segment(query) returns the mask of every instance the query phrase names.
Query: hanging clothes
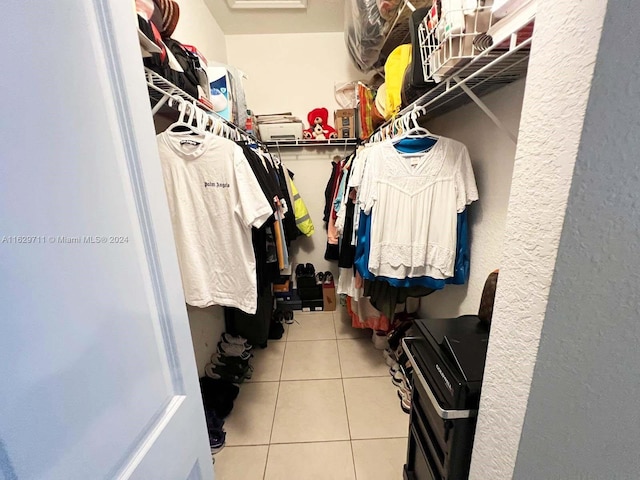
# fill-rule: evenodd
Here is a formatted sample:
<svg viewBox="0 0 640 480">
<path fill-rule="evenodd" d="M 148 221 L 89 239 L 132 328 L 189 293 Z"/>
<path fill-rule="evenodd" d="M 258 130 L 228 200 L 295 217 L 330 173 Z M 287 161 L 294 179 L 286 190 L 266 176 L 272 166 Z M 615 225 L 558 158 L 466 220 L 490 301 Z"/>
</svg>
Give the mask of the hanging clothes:
<svg viewBox="0 0 640 480">
<path fill-rule="evenodd" d="M 351 251 L 345 245 L 356 246 L 353 261 L 356 274 L 349 268 L 348 255 L 340 266 L 340 277 L 337 284 L 338 293 L 349 295 L 353 318 L 359 318 L 359 324 L 384 326 L 383 318 L 392 318 L 399 305 L 414 296 L 421 297 L 443 288 L 447 284 L 463 284 L 469 279 L 468 217 L 466 206 L 479 198 L 469 157 L 465 145 L 450 139 L 425 137 L 415 138 L 396 146 L 390 140 L 360 148 L 352 162 L 343 196 L 339 204 L 336 226 L 342 235 L 341 248 L 346 253 Z M 381 311 L 379 316 L 374 314 L 373 310 Z M 354 208 L 353 215 L 350 208 L 352 201 Z"/>
<path fill-rule="evenodd" d="M 282 197 L 285 201 L 287 206 L 287 210 L 283 218 L 283 225 L 286 235 L 288 245 L 297 238 L 302 235 L 297 226 L 294 210 L 294 201 L 289 193 L 288 182 L 285 172 L 285 168 L 281 164 L 277 170 L 282 193 Z"/>
<path fill-rule="evenodd" d="M 332 173 L 325 191 L 325 206 L 323 219 L 327 227 L 327 244 L 324 258 L 327 260 L 339 260 L 339 236 L 335 225 L 337 217 L 334 213 L 333 207 L 335 198 L 339 187 L 340 179 L 342 172 L 342 166 L 338 156 L 333 158 L 332 165 Z"/>
<path fill-rule="evenodd" d="M 271 258 L 275 253 L 275 245 L 273 248 L 273 253 L 270 249 L 270 239 L 274 238 L 273 230 L 274 228 L 275 216 L 272 216 L 264 225 L 257 229 L 252 229 L 252 242 L 254 250 L 256 262 L 257 290 L 259 297 L 266 289 L 270 288 L 270 284 L 279 277 L 279 271 L 277 258 Z M 236 142 L 243 150 L 244 155 L 248 162 L 258 181 L 267 200 L 275 207 L 278 199 L 279 187 L 263 162 L 261 157 L 248 145 L 244 142 Z"/>
<path fill-rule="evenodd" d="M 297 227 L 301 233 L 308 237 L 312 236 L 315 229 L 311 218 L 307 208 L 292 179 L 289 177 L 290 186 L 293 197 L 292 196 L 294 202 L 293 207 Z"/>
<path fill-rule="evenodd" d="M 389 140 L 371 147 L 360 193 L 360 199 L 365 213 L 372 213 L 370 254 L 368 268 L 375 275 L 401 279 L 409 277 L 429 276 L 436 279 L 445 279 L 453 276 L 456 252 L 456 215 L 464 210 L 467 205 L 479 198 L 468 153 L 464 144 L 441 136 L 433 147 L 413 158 L 404 158 Z"/>
<path fill-rule="evenodd" d="M 256 265 L 251 228 L 259 228 L 274 214 L 274 209 L 265 196 L 241 148 L 231 141 L 212 134 L 189 135 L 167 131 L 158 135 L 157 140 L 177 250 L 186 303 L 198 307 L 206 307 L 214 304 L 235 307 L 252 314 L 257 311 L 257 288 Z"/>
</svg>

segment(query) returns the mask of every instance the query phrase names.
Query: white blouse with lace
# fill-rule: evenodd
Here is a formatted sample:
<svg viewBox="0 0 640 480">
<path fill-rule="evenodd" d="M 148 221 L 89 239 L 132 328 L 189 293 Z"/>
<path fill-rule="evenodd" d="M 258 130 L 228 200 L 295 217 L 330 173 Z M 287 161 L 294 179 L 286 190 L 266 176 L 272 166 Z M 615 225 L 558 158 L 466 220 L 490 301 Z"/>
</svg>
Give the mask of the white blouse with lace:
<svg viewBox="0 0 640 480">
<path fill-rule="evenodd" d="M 472 202 L 479 198 L 468 151 L 462 143 L 441 136 L 427 152 L 414 155 L 404 155 L 398 152 L 389 140 L 370 147 L 358 199 L 364 211 L 372 214 L 371 237 L 369 269 L 375 275 L 401 279 L 409 277 L 429 276 L 436 279 L 445 279 L 453 276 L 456 252 L 457 232 L 457 214 L 461 212 Z"/>
</svg>

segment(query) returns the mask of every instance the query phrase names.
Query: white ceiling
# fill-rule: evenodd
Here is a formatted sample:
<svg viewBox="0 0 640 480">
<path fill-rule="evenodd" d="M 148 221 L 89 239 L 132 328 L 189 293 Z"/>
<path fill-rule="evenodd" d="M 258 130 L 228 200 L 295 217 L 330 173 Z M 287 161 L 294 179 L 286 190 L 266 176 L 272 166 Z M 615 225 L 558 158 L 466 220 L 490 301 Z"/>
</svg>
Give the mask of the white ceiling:
<svg viewBox="0 0 640 480">
<path fill-rule="evenodd" d="M 332 32 L 342 32 L 344 28 L 344 0 L 308 0 L 308 8 L 284 9 L 280 8 L 268 9 L 231 9 L 228 5 L 227 0 L 205 0 L 206 4 L 225 34 L 254 34 Z"/>
</svg>

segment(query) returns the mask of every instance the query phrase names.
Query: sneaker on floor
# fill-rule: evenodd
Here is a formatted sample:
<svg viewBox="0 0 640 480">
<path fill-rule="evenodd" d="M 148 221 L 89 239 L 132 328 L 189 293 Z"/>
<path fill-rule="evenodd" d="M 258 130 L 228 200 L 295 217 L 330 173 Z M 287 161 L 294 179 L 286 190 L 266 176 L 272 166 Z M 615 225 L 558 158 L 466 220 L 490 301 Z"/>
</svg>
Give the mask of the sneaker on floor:
<svg viewBox="0 0 640 480">
<path fill-rule="evenodd" d="M 401 389 L 397 389 L 397 394 L 400 400 L 401 406 L 401 408 L 405 414 L 410 414 L 411 408 L 411 399 L 410 395 Z"/>
<path fill-rule="evenodd" d="M 221 336 L 222 342 L 245 347 L 245 349 L 250 350 L 254 347 L 244 338 L 240 336 L 234 336 L 229 334 L 225 332 Z"/>
<path fill-rule="evenodd" d="M 284 328 L 282 324 L 280 323 L 275 322 L 271 322 L 268 335 L 268 339 L 271 340 L 281 340 L 284 334 Z"/>
<path fill-rule="evenodd" d="M 374 329 L 372 336 L 372 341 L 374 345 L 375 348 L 379 350 L 384 350 L 388 348 L 389 348 L 389 344 L 387 340 L 386 334 L 379 334 Z"/>
<path fill-rule="evenodd" d="M 246 368 L 251 365 L 248 359 L 244 359 L 237 357 L 226 356 L 220 353 L 214 353 L 211 357 L 211 363 L 218 365 L 227 365 Z"/>
<path fill-rule="evenodd" d="M 403 372 L 401 371 L 396 371 L 391 374 L 393 384 L 397 386 L 398 387 L 403 387 L 407 388 L 408 382 Z"/>
<path fill-rule="evenodd" d="M 226 432 L 221 429 L 209 429 L 209 436 L 211 453 L 215 454 L 219 452 L 224 448 L 226 439 Z"/>
<path fill-rule="evenodd" d="M 236 384 L 242 383 L 246 378 L 247 380 L 246 372 L 238 372 L 238 371 L 225 366 L 219 365 L 215 365 L 211 363 L 205 366 L 205 373 L 208 377 L 216 380 L 220 380 L 225 381 Z"/>
<path fill-rule="evenodd" d="M 385 362 L 389 367 L 393 367 L 398 364 L 394 355 L 387 349 L 386 348 L 383 352 L 383 356 L 385 360 Z"/>
<path fill-rule="evenodd" d="M 406 335 L 407 330 L 411 327 L 413 322 L 410 320 L 404 321 L 395 327 L 388 333 L 387 338 L 391 349 L 395 349 L 401 346 L 401 342 L 402 338 Z"/>
<path fill-rule="evenodd" d="M 284 323 L 289 324 L 293 324 L 294 322 L 294 314 L 292 310 L 284 310 L 283 313 Z"/>
<path fill-rule="evenodd" d="M 252 354 L 241 345 L 235 345 L 223 342 L 218 342 L 218 352 L 226 356 L 233 357 L 238 357 L 244 360 L 251 358 Z"/>
<path fill-rule="evenodd" d="M 218 417 L 216 413 L 211 409 L 205 409 L 206 422 L 208 429 L 216 429 L 223 430 L 224 420 Z"/>
<path fill-rule="evenodd" d="M 209 368 L 214 368 L 219 367 L 219 371 L 224 371 L 234 375 L 243 376 L 247 379 L 251 377 L 253 371 L 253 367 L 247 362 L 242 363 L 230 361 L 229 358 L 238 358 L 236 357 L 226 357 L 220 356 L 216 358 L 212 356 L 212 360 L 216 360 L 210 363 L 211 367 Z"/>
<path fill-rule="evenodd" d="M 396 363 L 390 367 L 389 370 L 390 375 L 393 376 L 397 373 L 395 372 L 400 372 L 401 370 L 401 366 L 397 363 Z"/>
</svg>

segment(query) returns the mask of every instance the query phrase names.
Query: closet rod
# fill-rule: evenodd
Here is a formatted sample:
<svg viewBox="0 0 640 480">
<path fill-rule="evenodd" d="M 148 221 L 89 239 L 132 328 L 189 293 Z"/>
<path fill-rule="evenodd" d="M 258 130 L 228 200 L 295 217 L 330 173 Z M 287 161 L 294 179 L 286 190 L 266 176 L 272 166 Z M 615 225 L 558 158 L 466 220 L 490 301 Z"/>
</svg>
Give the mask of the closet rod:
<svg viewBox="0 0 640 480">
<path fill-rule="evenodd" d="M 152 114 L 155 115 L 160 109 L 171 98 L 183 100 L 190 104 L 194 105 L 210 116 L 220 121 L 237 132 L 242 137 L 246 139 L 250 142 L 255 143 L 266 149 L 267 145 L 245 130 L 211 110 L 203 103 L 190 95 L 152 70 L 145 68 L 146 79 L 150 95 L 152 90 L 162 95 L 152 109 Z"/>
</svg>

